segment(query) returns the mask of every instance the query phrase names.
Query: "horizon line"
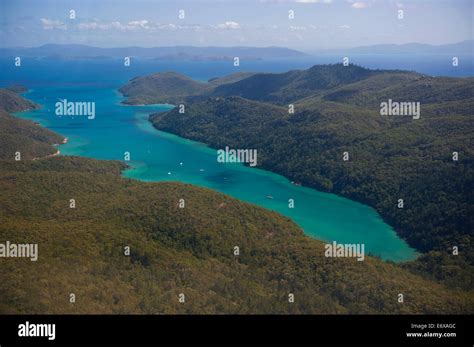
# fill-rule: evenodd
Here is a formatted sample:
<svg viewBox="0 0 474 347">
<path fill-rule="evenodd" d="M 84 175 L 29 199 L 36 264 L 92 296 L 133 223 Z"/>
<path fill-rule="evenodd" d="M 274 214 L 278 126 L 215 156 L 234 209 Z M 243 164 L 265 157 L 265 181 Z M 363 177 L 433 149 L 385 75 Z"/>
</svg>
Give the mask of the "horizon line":
<svg viewBox="0 0 474 347">
<path fill-rule="evenodd" d="M 273 45 L 267 46 L 242 46 L 238 45 L 234 46 L 214 46 L 186 45 L 164 46 L 138 46 L 134 45 L 126 46 L 116 46 L 104 47 L 79 43 L 46 43 L 36 46 L 0 46 L 0 49 L 26 49 L 39 48 L 50 45 L 53 46 L 79 46 L 91 48 L 106 49 L 143 48 L 143 49 L 166 48 L 218 48 L 259 48 L 257 49 L 274 48 L 285 49 L 302 52 L 303 53 L 315 50 L 321 50 L 326 51 L 339 50 L 361 48 L 377 46 L 403 46 L 416 44 L 434 47 L 439 47 L 449 45 L 458 44 L 471 41 L 474 41 L 474 38 L 443 44 L 435 44 L 419 42 L 411 42 L 399 44 L 395 43 L 376 43 L 367 45 L 335 48 L 315 48 L 309 49 L 293 48 L 282 46 L 277 46 Z"/>
</svg>

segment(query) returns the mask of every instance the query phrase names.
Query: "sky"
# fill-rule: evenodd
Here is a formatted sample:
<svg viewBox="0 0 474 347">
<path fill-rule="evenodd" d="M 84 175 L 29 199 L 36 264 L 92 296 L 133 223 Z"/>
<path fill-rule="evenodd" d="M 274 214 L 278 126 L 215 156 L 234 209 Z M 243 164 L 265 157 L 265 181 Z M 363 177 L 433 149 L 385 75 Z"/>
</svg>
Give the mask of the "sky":
<svg viewBox="0 0 474 347">
<path fill-rule="evenodd" d="M 377 44 L 400 44 L 414 42 L 438 45 L 458 42 L 474 38 L 473 17 L 474 0 L 253 0 L 174 0 L 170 1 L 144 0 L 0 0 L 0 47 L 34 47 L 49 43 L 62 44 L 83 44 L 100 47 L 116 47 L 135 46 L 150 47 L 183 45 L 202 46 L 281 46 L 310 52 L 314 50 L 353 47 Z M 76 15 L 71 19 L 71 9 Z M 291 19 L 290 10 L 295 15 Z"/>
</svg>

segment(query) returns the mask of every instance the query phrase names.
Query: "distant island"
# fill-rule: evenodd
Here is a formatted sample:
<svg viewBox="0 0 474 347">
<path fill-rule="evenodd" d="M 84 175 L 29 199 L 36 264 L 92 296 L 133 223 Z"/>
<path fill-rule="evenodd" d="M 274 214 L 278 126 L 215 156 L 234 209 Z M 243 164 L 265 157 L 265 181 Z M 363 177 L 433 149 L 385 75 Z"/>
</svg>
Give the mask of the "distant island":
<svg viewBox="0 0 474 347">
<path fill-rule="evenodd" d="M 66 45 L 56 44 L 47 44 L 39 47 L 25 48 L 0 48 L 0 56 L 6 56 L 13 57 L 17 56 L 37 58 L 76 59 L 85 59 L 89 60 L 115 58 L 133 57 L 163 60 L 209 60 L 209 61 L 234 59 L 235 56 L 241 59 L 256 60 L 274 58 L 299 58 L 308 56 L 308 54 L 296 50 L 279 47 L 247 47 L 243 46 L 229 47 L 203 47 L 185 46 L 163 47 L 129 47 L 103 48 L 77 44 L 70 44 Z"/>
<path fill-rule="evenodd" d="M 468 40 L 460 42 L 442 45 L 431 45 L 422 43 L 394 44 L 378 44 L 365 46 L 334 49 L 315 49 L 308 52 L 282 47 L 249 47 L 245 46 L 223 47 L 176 46 L 162 47 L 139 47 L 135 46 L 106 48 L 77 44 L 47 44 L 37 47 L 6 47 L 0 48 L 0 56 L 7 57 L 14 57 L 18 56 L 32 58 L 74 60 L 101 60 L 115 58 L 133 57 L 147 59 L 175 61 L 229 61 L 237 57 L 243 60 L 287 59 L 307 58 L 316 55 L 336 54 L 342 57 L 352 54 L 363 54 L 368 55 L 391 54 L 397 55 L 402 54 L 445 54 L 456 55 L 463 54 L 474 55 L 474 40 Z"/>
<path fill-rule="evenodd" d="M 419 43 L 393 44 L 378 44 L 348 48 L 317 50 L 311 51 L 312 54 L 368 54 L 372 55 L 385 54 L 393 54 L 397 55 L 402 54 L 413 54 L 417 55 L 422 54 L 449 54 L 453 55 L 464 54 L 474 55 L 474 40 L 466 40 L 461 42 L 441 45 L 434 45 Z"/>
</svg>

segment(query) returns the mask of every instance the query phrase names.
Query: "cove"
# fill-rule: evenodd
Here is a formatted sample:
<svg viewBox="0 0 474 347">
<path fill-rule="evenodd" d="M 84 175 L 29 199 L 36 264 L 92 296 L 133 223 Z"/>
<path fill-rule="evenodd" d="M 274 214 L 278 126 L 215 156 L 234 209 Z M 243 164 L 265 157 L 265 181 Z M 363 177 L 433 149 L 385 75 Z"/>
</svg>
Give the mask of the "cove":
<svg viewBox="0 0 474 347">
<path fill-rule="evenodd" d="M 277 174 L 256 168 L 250 168 L 238 163 L 218 163 L 216 150 L 204 144 L 189 140 L 155 129 L 148 120 L 149 114 L 169 110 L 171 105 L 126 106 L 121 104 L 122 97 L 113 86 L 83 86 L 39 86 L 30 91 L 26 97 L 40 104 L 42 109 L 18 113 L 21 117 L 31 119 L 52 130 L 69 138 L 68 143 L 60 146 L 61 154 L 91 157 L 99 159 L 124 160 L 124 152 L 129 152 L 131 157 L 129 164 L 132 168 L 122 174 L 127 177 L 144 181 L 179 181 L 209 188 L 248 202 L 279 212 L 295 221 L 309 236 L 331 243 L 364 243 L 366 254 L 375 254 L 384 259 L 396 261 L 406 261 L 416 258 L 417 252 L 400 239 L 392 228 L 384 222 L 375 210 L 368 206 L 336 195 L 320 192 L 314 189 L 294 185 L 286 178 Z M 54 106 L 58 98 L 86 102 L 93 101 L 96 105 L 96 116 L 93 120 L 86 117 L 56 116 Z M 294 199 L 295 208 L 289 208 L 288 199 Z"/>
</svg>

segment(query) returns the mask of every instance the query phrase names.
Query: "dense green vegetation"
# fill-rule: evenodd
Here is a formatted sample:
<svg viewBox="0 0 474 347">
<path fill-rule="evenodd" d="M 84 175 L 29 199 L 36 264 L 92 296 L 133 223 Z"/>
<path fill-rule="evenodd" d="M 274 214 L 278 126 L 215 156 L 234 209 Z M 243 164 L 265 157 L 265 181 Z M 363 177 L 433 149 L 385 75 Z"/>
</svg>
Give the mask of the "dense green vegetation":
<svg viewBox="0 0 474 347">
<path fill-rule="evenodd" d="M 0 269 L 0 312 L 5 313 L 359 313 L 387 313 L 472 312 L 474 302 L 472 293 L 448 289 L 392 264 L 368 257 L 361 263 L 354 259 L 324 258 L 322 243 L 304 236 L 301 230 L 286 217 L 208 190 L 178 183 L 145 183 L 122 178 L 118 175 L 121 164 L 73 157 L 56 157 L 36 161 L 22 162 L 2 161 L 0 176 L 0 186 L 3 193 L 0 199 L 0 239 L 39 244 L 39 260 L 3 259 Z M 185 198 L 186 208 L 180 209 L 177 205 L 180 198 Z M 76 293 L 76 304 L 69 303 L 69 293 Z M 295 304 L 288 303 L 288 293 L 295 293 Z M 180 304 L 177 297 L 181 293 L 185 293 L 186 303 Z M 124 246 L 131 246 L 131 256 L 124 256 Z M 397 303 L 398 293 L 404 293 L 405 303 Z M 71 197 L 76 200 L 76 209 L 68 208 Z M 240 256 L 233 255 L 234 246 L 240 246 Z"/>
<path fill-rule="evenodd" d="M 223 194 L 181 183 L 147 183 L 124 178 L 119 175 L 125 165 L 118 162 L 59 156 L 33 160 L 13 161 L 9 155 L 0 155 L 0 241 L 39 243 L 39 259 L 35 263 L 28 259 L 0 258 L 0 313 L 319 313 L 471 313 L 474 308 L 474 296 L 472 290 L 451 289 L 397 265 L 369 257 L 362 262 L 345 258 L 325 258 L 323 243 L 308 237 L 289 219 L 277 213 L 239 201 Z M 30 129 L 18 129 L 18 135 L 28 136 Z M 295 303 L 288 303 L 288 293 L 295 294 Z M 179 293 L 185 293 L 185 304 L 178 301 Z M 69 303 L 70 293 L 76 294 L 76 303 Z M 398 303 L 398 293 L 404 293 L 404 303 Z M 179 199 L 185 199 L 185 208 L 178 208 Z M 130 246 L 131 255 L 124 255 L 124 246 Z M 234 255 L 234 246 L 240 247 L 240 255 Z M 51 140 L 43 137 L 37 141 L 46 144 Z M 75 199 L 76 207 L 70 209 L 70 199 Z"/>
<path fill-rule="evenodd" d="M 31 159 L 54 154 L 58 150 L 50 145 L 62 143 L 63 137 L 46 129 L 37 126 L 31 121 L 15 118 L 7 112 L 17 112 L 36 108 L 39 106 L 25 99 L 16 93 L 26 91 L 20 86 L 14 86 L 13 91 L 6 89 L 0 89 L 0 158 L 14 159 L 18 151 L 22 159 Z"/>
<path fill-rule="evenodd" d="M 423 252 L 433 251 L 409 267 L 418 271 L 430 269 L 430 256 L 440 260 L 440 254 L 446 255 L 450 266 L 439 268 L 440 274 L 427 274 L 455 286 L 467 288 L 474 286 L 474 255 L 471 238 L 474 227 L 474 171 L 472 165 L 474 86 L 474 78 L 435 78 L 402 71 L 372 71 L 352 66 L 344 80 L 343 65 L 313 67 L 305 72 L 291 72 L 284 74 L 257 74 L 243 80 L 214 89 L 212 95 L 235 93 L 255 100 L 232 96 L 209 97 L 202 101 L 188 103 L 185 114 L 179 114 L 176 109 L 151 116 L 151 121 L 158 129 L 206 143 L 215 148 L 252 148 L 258 150 L 258 162 L 261 167 L 277 172 L 293 180 L 318 189 L 339 194 L 375 207 L 381 214 L 409 244 Z M 379 104 L 388 100 L 421 102 L 421 118 L 416 120 L 408 116 L 381 117 Z M 295 104 L 295 114 L 290 114 L 287 107 L 262 101 L 288 100 Z M 398 199 L 404 199 L 404 209 L 397 208 Z M 459 247 L 459 256 L 452 256 L 453 246 Z M 349 152 L 350 161 L 343 161 L 343 152 Z M 459 152 L 459 161 L 453 161 L 453 152 Z M 318 76 L 314 82 L 309 76 Z"/>
<path fill-rule="evenodd" d="M 176 104 L 183 102 L 187 98 L 191 96 L 199 96 L 208 93 L 216 87 L 226 84 L 235 82 L 253 75 L 250 73 L 239 73 L 233 74 L 220 78 L 212 78 L 207 83 L 195 81 L 188 77 L 174 72 L 158 73 L 148 76 L 134 78 L 118 90 L 128 98 L 123 103 L 132 105 L 147 104 L 170 103 Z"/>
<path fill-rule="evenodd" d="M 137 77 L 132 80 L 126 85 L 119 89 L 125 96 L 130 97 L 125 103 L 130 104 L 161 103 L 170 102 L 177 103 L 184 96 L 198 93 L 205 87 L 205 83 L 197 82 L 185 76 L 172 72 L 167 72 L 163 73 L 158 73 L 150 76 L 142 77 Z"/>
<path fill-rule="evenodd" d="M 24 98 L 20 95 L 18 93 L 26 91 L 20 86 L 12 86 L 9 88 L 0 88 L 0 110 L 8 112 L 17 112 L 29 109 L 35 109 L 39 107 L 38 105 Z"/>
<path fill-rule="evenodd" d="M 352 65 L 342 68 L 332 65 L 318 65 L 306 70 L 295 70 L 280 74 L 264 73 L 259 73 L 237 82 L 217 87 L 212 91 L 212 95 L 217 96 L 239 96 L 252 100 L 267 101 L 279 104 L 284 104 L 288 102 L 292 102 L 307 96 L 339 86 L 366 79 L 371 76 L 385 72 L 381 71 L 375 71 Z"/>
</svg>

